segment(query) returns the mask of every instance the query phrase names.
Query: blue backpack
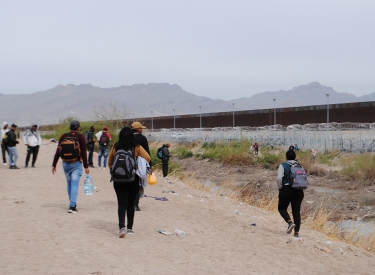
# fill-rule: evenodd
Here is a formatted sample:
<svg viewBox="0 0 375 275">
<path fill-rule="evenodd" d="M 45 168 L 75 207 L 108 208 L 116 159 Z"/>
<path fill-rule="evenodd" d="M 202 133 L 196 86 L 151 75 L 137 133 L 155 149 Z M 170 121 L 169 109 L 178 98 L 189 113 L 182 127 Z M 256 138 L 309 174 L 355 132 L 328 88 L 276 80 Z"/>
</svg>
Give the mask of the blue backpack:
<svg viewBox="0 0 375 275">
<path fill-rule="evenodd" d="M 163 159 L 164 156 L 163 151 L 163 146 L 161 147 L 157 150 L 157 156 L 159 159 Z"/>
</svg>

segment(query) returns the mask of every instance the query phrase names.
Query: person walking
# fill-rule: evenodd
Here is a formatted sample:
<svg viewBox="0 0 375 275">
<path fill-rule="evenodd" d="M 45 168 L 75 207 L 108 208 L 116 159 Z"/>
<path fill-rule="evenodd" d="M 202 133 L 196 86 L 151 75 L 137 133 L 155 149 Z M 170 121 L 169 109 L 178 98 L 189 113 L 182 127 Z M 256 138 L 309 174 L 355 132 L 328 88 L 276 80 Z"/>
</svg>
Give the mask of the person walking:
<svg viewBox="0 0 375 275">
<path fill-rule="evenodd" d="M 135 179 L 131 182 L 123 182 L 113 177 L 113 183 L 114 189 L 116 193 L 118 205 L 119 238 L 124 238 L 126 234 L 133 234 L 134 213 L 135 213 L 134 205 L 137 194 L 139 190 L 139 176 L 135 173 Z M 109 153 L 108 162 L 108 166 L 112 172 L 112 167 L 117 150 L 131 150 L 133 153 L 134 161 L 139 156 L 143 157 L 147 162 L 151 162 L 151 157 L 144 149 L 141 145 L 137 145 L 134 137 L 132 129 L 129 127 L 124 127 L 119 134 L 119 138 L 118 142 L 113 145 Z M 125 228 L 125 211 L 127 215 L 127 228 Z"/>
<path fill-rule="evenodd" d="M 281 163 L 278 169 L 277 176 L 277 183 L 279 191 L 278 211 L 283 218 L 288 224 L 286 233 L 290 234 L 294 230 L 294 237 L 299 237 L 299 233 L 301 221 L 301 217 L 300 210 L 302 201 L 304 197 L 304 193 L 302 189 L 296 189 L 292 188 L 290 184 L 290 180 L 291 166 L 298 163 L 295 159 L 297 154 L 292 150 L 288 150 L 286 153 L 286 162 Z M 287 210 L 289 205 L 290 203 L 291 205 L 294 223 L 291 219 L 289 214 Z"/>
<path fill-rule="evenodd" d="M 162 163 L 163 177 L 166 177 L 168 174 L 168 164 L 170 156 L 169 150 L 170 144 L 168 143 L 164 144 L 163 143 L 162 150 L 163 154 Z"/>
<path fill-rule="evenodd" d="M 315 164 L 315 162 L 317 151 L 313 149 L 311 149 L 311 156 L 310 163 Z"/>
<path fill-rule="evenodd" d="M 15 132 L 18 126 L 16 124 L 12 124 L 11 127 L 10 132 L 9 130 L 6 134 L 7 138 L 7 143 L 9 158 L 10 169 L 19 169 L 16 164 L 17 162 L 18 157 L 18 153 L 16 149 L 16 146 L 19 142 L 16 137 L 17 137 Z"/>
<path fill-rule="evenodd" d="M 95 126 L 91 126 L 89 131 L 87 133 L 86 139 L 87 143 L 88 159 L 88 166 L 92 168 L 94 168 L 93 161 L 93 154 L 94 150 L 95 142 L 94 138 Z"/>
<path fill-rule="evenodd" d="M 141 145 L 150 156 L 150 152 L 147 138 L 142 134 L 143 130 L 147 127 L 143 126 L 140 122 L 133 122 L 131 126 L 132 130 L 134 134 L 135 143 Z M 135 201 L 135 211 L 141 211 L 139 204 L 140 198 L 143 197 L 144 191 L 143 185 L 141 184 L 137 195 Z M 149 163 L 150 167 L 150 174 L 152 174 L 152 164 L 150 159 Z"/>
<path fill-rule="evenodd" d="M 6 136 L 6 134 L 9 130 L 8 128 L 8 124 L 7 122 L 3 122 L 3 128 L 0 129 L 1 137 L 1 147 L 2 153 L 3 165 L 5 166 L 7 165 L 6 158 L 6 154 L 9 154 L 7 145 L 4 140 L 5 140 Z"/>
<path fill-rule="evenodd" d="M 98 168 L 101 169 L 101 163 L 102 155 L 104 158 L 103 165 L 103 169 L 106 169 L 107 164 L 108 150 L 109 150 L 108 147 L 109 143 L 112 139 L 110 134 L 108 131 L 108 127 L 104 126 L 102 130 L 97 133 L 96 136 L 99 142 L 98 161 Z"/>
<path fill-rule="evenodd" d="M 258 155 L 258 152 L 259 146 L 256 142 L 253 146 L 255 151 L 255 155 Z"/>
<path fill-rule="evenodd" d="M 52 168 L 52 173 L 55 174 L 56 172 L 56 166 L 60 156 L 62 159 L 62 164 L 67 183 L 67 189 L 69 200 L 69 206 L 68 213 L 78 213 L 77 204 L 77 200 L 79 183 L 82 173 L 82 163 L 84 167 L 86 174 L 89 174 L 89 170 L 87 160 L 86 141 L 84 135 L 80 134 L 80 123 L 77 121 L 72 121 L 70 124 L 70 132 L 64 134 L 60 137 L 53 161 Z M 71 142 L 75 142 L 75 147 L 71 146 Z"/>
<path fill-rule="evenodd" d="M 24 143 L 27 147 L 27 154 L 25 162 L 25 169 L 26 167 L 27 169 L 31 154 L 33 155 L 32 162 L 32 167 L 35 168 L 35 164 L 37 157 L 39 149 L 42 143 L 42 139 L 38 130 L 38 125 L 36 124 L 32 124 L 30 129 L 26 130 L 22 137 Z"/>
</svg>

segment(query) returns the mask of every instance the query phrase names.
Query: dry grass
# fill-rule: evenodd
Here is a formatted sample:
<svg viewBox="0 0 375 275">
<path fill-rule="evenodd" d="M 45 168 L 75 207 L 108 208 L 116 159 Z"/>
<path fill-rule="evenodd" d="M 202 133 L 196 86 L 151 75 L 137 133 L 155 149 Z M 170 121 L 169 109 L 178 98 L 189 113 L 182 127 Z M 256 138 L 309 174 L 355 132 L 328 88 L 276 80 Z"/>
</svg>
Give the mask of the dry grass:
<svg viewBox="0 0 375 275">
<path fill-rule="evenodd" d="M 209 184 L 203 183 L 195 177 L 194 173 L 183 173 L 180 168 L 175 168 L 174 172 L 169 175 L 175 176 L 183 181 L 191 187 L 209 192 L 215 191 L 219 195 L 224 195 L 231 198 L 271 212 L 277 213 L 278 197 L 278 192 L 274 187 L 263 183 L 253 179 L 243 186 L 237 186 L 229 176 L 221 180 L 221 182 Z M 313 204 L 308 204 L 303 201 L 302 210 L 302 222 L 309 227 L 325 234 L 332 239 L 342 241 L 355 246 L 363 248 L 370 252 L 375 253 L 375 231 L 368 234 L 360 234 L 361 228 L 357 224 L 351 228 L 345 228 L 345 231 L 340 225 L 344 220 L 331 221 L 337 216 L 336 209 L 337 204 L 333 206 L 330 198 L 321 198 L 320 202 Z M 374 166 L 375 160 L 373 156 L 369 154 L 366 156 L 362 155 L 345 159 L 348 170 L 343 169 L 343 174 L 349 177 L 356 178 L 358 182 L 364 179 L 371 180 L 375 180 L 375 170 Z M 243 152 L 237 156 L 233 151 L 237 151 L 240 147 L 244 148 L 248 145 L 236 143 L 226 148 L 222 145 L 206 144 L 204 151 L 210 150 L 208 155 L 214 159 L 220 160 L 224 163 L 231 164 L 244 163 Z M 297 151 L 297 159 L 310 174 L 320 176 L 326 175 L 326 171 L 322 168 L 316 165 L 310 163 L 310 152 Z M 266 157 L 263 163 L 252 157 L 246 156 L 249 159 L 248 164 L 267 165 L 271 168 L 279 161 L 279 157 L 283 154 L 276 150 L 267 152 L 273 155 Z M 337 156 L 337 153 L 327 154 L 325 162 L 330 161 Z M 195 144 L 187 149 L 198 151 L 196 150 L 201 150 L 201 144 Z M 225 156 L 218 157 L 221 153 Z"/>
<path fill-rule="evenodd" d="M 324 233 L 332 239 L 341 241 L 365 249 L 370 252 L 375 253 L 375 232 L 371 232 L 366 235 L 359 233 L 363 227 L 354 224 L 352 228 L 345 228 L 345 231 L 341 226 L 342 220 L 337 220 L 332 223 L 332 219 L 335 215 L 336 207 L 331 205 L 331 198 L 321 198 L 320 203 L 313 205 L 303 203 L 301 215 L 302 215 L 302 223 L 315 230 Z M 226 196 L 231 198 L 268 211 L 270 212 L 277 213 L 278 199 L 278 194 L 273 187 L 262 184 L 258 184 L 255 180 L 241 187 L 236 186 L 229 178 L 223 180 L 218 185 L 217 194 Z M 182 179 L 185 183 L 194 188 L 210 192 L 215 184 L 205 184 L 196 179 L 193 173 L 185 173 Z"/>
</svg>

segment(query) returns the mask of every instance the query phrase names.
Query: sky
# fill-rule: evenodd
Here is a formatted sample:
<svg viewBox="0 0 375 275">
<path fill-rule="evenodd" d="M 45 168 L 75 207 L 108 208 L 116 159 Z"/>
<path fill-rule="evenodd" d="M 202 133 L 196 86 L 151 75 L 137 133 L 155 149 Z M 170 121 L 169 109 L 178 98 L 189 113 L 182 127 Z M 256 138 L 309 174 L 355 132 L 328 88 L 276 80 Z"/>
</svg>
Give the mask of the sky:
<svg viewBox="0 0 375 275">
<path fill-rule="evenodd" d="M 316 81 L 337 91 L 351 93 L 359 96 L 375 92 L 375 0 L 332 0 L 296 1 L 244 0 L 227 1 L 221 0 L 139 0 L 135 1 L 119 0 L 98 1 L 94 0 L 34 1 L 24 0 L 14 1 L 0 0 L 0 94 L 27 94 L 50 89 L 60 84 L 90 84 L 104 88 L 143 83 L 162 83 L 177 84 L 186 91 L 196 95 L 227 100 L 250 96 L 267 91 L 287 90 Z"/>
</svg>

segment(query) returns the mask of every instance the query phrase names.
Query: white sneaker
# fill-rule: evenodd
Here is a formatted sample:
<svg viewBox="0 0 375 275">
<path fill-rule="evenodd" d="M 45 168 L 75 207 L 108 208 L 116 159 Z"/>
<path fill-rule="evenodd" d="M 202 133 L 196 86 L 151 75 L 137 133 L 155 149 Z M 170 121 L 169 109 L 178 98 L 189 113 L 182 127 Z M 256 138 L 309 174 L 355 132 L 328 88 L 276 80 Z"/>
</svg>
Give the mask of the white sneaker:
<svg viewBox="0 0 375 275">
<path fill-rule="evenodd" d="M 103 169 L 106 169 L 106 167 L 103 167 Z"/>
<path fill-rule="evenodd" d="M 119 232 L 119 238 L 124 238 L 126 234 L 126 229 L 125 228 L 121 228 Z"/>
<path fill-rule="evenodd" d="M 98 168 L 99 169 L 101 169 L 100 165 Z"/>
<path fill-rule="evenodd" d="M 5 166 L 7 166 L 7 163 L 2 164 Z"/>
</svg>

